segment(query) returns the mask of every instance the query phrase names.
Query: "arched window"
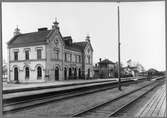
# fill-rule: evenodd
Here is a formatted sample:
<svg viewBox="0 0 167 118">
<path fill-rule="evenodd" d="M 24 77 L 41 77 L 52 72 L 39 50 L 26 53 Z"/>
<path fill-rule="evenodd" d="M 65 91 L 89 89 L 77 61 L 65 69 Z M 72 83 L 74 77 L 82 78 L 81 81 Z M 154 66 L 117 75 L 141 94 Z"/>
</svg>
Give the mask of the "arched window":
<svg viewBox="0 0 167 118">
<path fill-rule="evenodd" d="M 42 77 L 42 70 L 40 66 L 38 67 L 37 68 L 37 79 L 41 79 Z"/>
<path fill-rule="evenodd" d="M 30 74 L 29 73 L 29 67 L 26 67 L 25 70 L 25 78 L 27 78 L 28 79 Z"/>
</svg>

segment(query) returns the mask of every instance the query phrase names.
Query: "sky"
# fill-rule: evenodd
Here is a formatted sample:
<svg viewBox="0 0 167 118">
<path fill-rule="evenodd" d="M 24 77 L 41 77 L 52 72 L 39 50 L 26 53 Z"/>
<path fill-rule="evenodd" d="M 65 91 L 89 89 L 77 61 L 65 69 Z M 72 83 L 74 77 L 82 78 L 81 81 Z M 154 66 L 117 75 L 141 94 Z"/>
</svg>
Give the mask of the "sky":
<svg viewBox="0 0 167 118">
<path fill-rule="evenodd" d="M 84 41 L 87 35 L 91 35 L 90 36 L 91 43 L 94 50 L 93 55 L 93 63 L 97 63 L 99 60 L 99 58 L 105 59 L 107 58 L 114 62 L 118 61 L 118 31 L 118 18 L 117 9 L 118 3 L 102 2 L 87 2 L 77 2 L 79 3 L 71 2 L 51 2 L 49 3 L 46 2 L 42 3 L 2 3 L 2 30 L 3 52 L 3 58 L 7 61 L 7 43 L 13 36 L 13 32 L 17 25 L 21 31 L 21 33 L 25 33 L 37 31 L 37 29 L 43 27 L 48 27 L 50 30 L 55 18 L 58 20 L 61 34 L 64 36 L 72 36 L 74 42 L 80 41 Z M 143 2 L 123 3 L 119 3 L 120 11 L 120 29 L 121 51 L 121 62 L 126 66 L 126 61 L 130 59 L 143 65 L 146 70 L 150 68 L 154 68 L 158 70 L 165 70 L 165 1 L 159 2 Z"/>
</svg>

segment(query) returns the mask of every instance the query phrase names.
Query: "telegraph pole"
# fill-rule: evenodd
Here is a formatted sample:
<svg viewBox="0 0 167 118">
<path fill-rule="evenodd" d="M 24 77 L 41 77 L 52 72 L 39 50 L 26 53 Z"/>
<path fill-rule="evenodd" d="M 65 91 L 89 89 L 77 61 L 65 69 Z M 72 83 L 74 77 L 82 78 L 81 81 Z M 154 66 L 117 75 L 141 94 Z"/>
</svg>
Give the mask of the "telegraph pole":
<svg viewBox="0 0 167 118">
<path fill-rule="evenodd" d="M 121 90 L 121 83 L 120 72 L 121 72 L 120 69 L 121 71 L 120 66 L 120 16 L 119 5 L 117 6 L 118 16 L 118 88 L 121 92 L 122 88 Z M 119 1 L 116 2 L 119 4 Z"/>
</svg>

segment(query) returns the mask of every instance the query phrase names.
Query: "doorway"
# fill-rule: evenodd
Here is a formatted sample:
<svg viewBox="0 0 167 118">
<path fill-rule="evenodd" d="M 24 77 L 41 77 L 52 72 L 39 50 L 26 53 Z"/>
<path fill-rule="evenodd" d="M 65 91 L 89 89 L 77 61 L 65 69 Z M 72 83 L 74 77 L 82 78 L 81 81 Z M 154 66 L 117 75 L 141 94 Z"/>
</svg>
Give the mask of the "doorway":
<svg viewBox="0 0 167 118">
<path fill-rule="evenodd" d="M 14 80 L 18 82 L 18 68 L 16 66 L 14 69 Z"/>
<path fill-rule="evenodd" d="M 59 80 L 59 69 L 60 68 L 56 67 L 55 72 L 55 80 Z"/>
<path fill-rule="evenodd" d="M 64 80 L 67 80 L 67 68 L 65 66 L 64 71 Z"/>
</svg>

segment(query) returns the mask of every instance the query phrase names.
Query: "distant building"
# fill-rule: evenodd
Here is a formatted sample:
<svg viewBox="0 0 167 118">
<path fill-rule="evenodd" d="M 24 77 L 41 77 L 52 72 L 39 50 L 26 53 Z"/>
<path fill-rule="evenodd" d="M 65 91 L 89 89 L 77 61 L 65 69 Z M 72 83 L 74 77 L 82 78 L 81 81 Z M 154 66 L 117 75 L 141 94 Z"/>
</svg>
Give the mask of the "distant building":
<svg viewBox="0 0 167 118">
<path fill-rule="evenodd" d="M 101 60 L 101 57 L 99 61 L 96 65 L 95 63 L 94 72 L 94 77 L 97 78 L 110 78 L 114 77 L 114 71 L 115 63 L 114 63 L 111 61 L 107 59 Z"/>
<path fill-rule="evenodd" d="M 73 42 L 71 36 L 68 36 L 64 37 L 61 35 L 57 21 L 56 20 L 53 24 L 52 29 L 48 30 L 47 28 L 39 28 L 37 32 L 25 33 L 24 34 L 20 33 L 20 29 L 18 28 L 15 29 L 14 36 L 8 43 L 9 68 L 9 81 L 30 82 L 40 82 L 53 81 L 62 80 L 79 79 L 84 78 L 82 79 L 87 79 L 93 77 L 93 49 L 91 45 L 90 38 L 91 37 L 87 36 L 85 41 L 81 42 Z"/>
<path fill-rule="evenodd" d="M 129 76 L 136 76 L 136 75 L 138 72 L 137 67 L 133 66 L 134 67 L 127 66 L 125 67 L 123 67 L 123 71 L 124 73 L 122 74 Z"/>
</svg>

